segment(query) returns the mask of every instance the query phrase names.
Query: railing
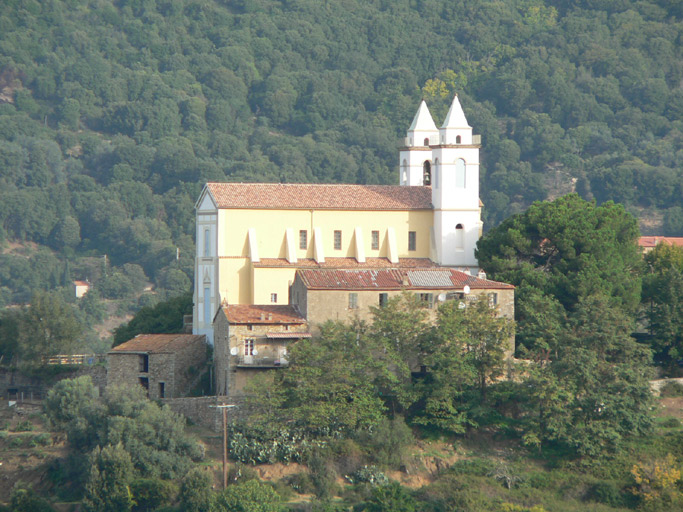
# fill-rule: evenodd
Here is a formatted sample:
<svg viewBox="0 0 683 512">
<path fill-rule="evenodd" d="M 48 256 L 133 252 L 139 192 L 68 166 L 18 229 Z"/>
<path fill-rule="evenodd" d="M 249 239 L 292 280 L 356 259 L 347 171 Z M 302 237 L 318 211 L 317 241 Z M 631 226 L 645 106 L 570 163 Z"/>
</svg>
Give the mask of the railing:
<svg viewBox="0 0 683 512">
<path fill-rule="evenodd" d="M 285 358 L 280 358 L 256 356 L 246 356 L 242 355 L 236 357 L 236 365 L 244 367 L 281 367 L 288 366 L 288 362 Z"/>
<path fill-rule="evenodd" d="M 52 365 L 93 365 L 105 361 L 106 357 L 104 354 L 80 354 L 76 355 L 64 355 L 44 356 L 42 359 L 43 364 Z"/>
</svg>

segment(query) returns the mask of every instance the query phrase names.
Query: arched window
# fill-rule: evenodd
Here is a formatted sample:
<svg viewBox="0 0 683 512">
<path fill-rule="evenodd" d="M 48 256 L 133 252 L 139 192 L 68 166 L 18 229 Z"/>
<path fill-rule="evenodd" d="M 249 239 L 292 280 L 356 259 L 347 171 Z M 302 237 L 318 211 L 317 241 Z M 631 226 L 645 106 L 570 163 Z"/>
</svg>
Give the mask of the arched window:
<svg viewBox="0 0 683 512">
<path fill-rule="evenodd" d="M 434 184 L 435 188 L 439 188 L 439 162 L 437 157 L 434 162 Z"/>
<path fill-rule="evenodd" d="M 431 165 L 429 161 L 425 161 L 423 165 L 423 185 L 427 186 L 431 185 Z"/>
<path fill-rule="evenodd" d="M 461 137 L 462 136 L 458 135 L 456 137 L 456 144 L 460 144 L 461 142 Z"/>
<path fill-rule="evenodd" d="M 463 250 L 464 248 L 464 228 L 462 224 L 457 224 L 455 228 L 455 232 L 456 236 L 455 241 L 456 250 Z"/>
<path fill-rule="evenodd" d="M 429 146 L 429 138 L 425 138 L 424 141 L 424 146 Z"/>
<path fill-rule="evenodd" d="M 455 167 L 455 184 L 456 188 L 465 188 L 466 182 L 465 161 L 462 159 L 457 159 Z"/>
</svg>

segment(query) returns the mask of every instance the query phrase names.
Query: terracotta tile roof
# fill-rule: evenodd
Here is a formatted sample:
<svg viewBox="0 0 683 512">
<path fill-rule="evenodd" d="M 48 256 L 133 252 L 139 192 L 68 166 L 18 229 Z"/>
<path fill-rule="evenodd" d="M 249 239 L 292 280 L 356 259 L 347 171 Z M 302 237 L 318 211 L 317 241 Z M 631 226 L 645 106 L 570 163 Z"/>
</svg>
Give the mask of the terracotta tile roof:
<svg viewBox="0 0 683 512">
<path fill-rule="evenodd" d="M 353 290 L 366 290 L 370 289 L 383 290 L 418 289 L 454 289 L 461 290 L 466 285 L 473 289 L 514 289 L 513 285 L 479 278 L 457 270 L 441 267 L 434 269 L 392 269 L 358 270 L 338 269 L 334 270 L 320 269 L 302 269 L 297 271 L 297 275 L 308 289 Z"/>
<path fill-rule="evenodd" d="M 639 238 L 638 245 L 642 248 L 654 248 L 658 243 L 663 243 L 680 247 L 683 247 L 683 237 L 675 237 L 653 236 L 642 236 Z"/>
<path fill-rule="evenodd" d="M 431 187 L 420 187 L 372 185 L 324 184 L 285 184 L 263 183 L 207 183 L 207 187 L 219 208 L 291 209 L 371 210 L 402 210 L 431 209 Z"/>
<path fill-rule="evenodd" d="M 83 286 L 90 287 L 90 283 L 86 281 L 77 280 L 72 283 L 76 286 Z"/>
<path fill-rule="evenodd" d="M 278 332 L 266 333 L 266 338 L 271 339 L 283 339 L 304 338 L 311 338 L 312 336 L 311 332 L 298 332 L 288 331 L 286 332 Z"/>
<path fill-rule="evenodd" d="M 298 312 L 294 306 L 288 305 L 223 305 L 222 309 L 230 323 L 241 324 L 304 324 L 306 321 Z"/>
<path fill-rule="evenodd" d="M 178 334 L 141 334 L 124 343 L 113 348 L 109 353 L 128 353 L 132 352 L 137 353 L 141 352 L 150 353 L 171 353 L 189 344 L 205 339 L 204 335 Z"/>
<path fill-rule="evenodd" d="M 308 258 L 304 259 L 298 259 L 298 263 L 291 263 L 283 258 L 261 258 L 260 262 L 253 263 L 255 268 L 274 267 L 309 268 L 338 269 L 342 268 L 357 269 L 390 268 L 429 268 L 438 267 L 438 265 L 427 258 L 400 258 L 398 263 L 392 263 L 386 258 L 367 258 L 365 263 L 358 263 L 355 258 L 350 257 L 346 258 L 326 258 L 324 263 L 318 263 L 313 259 Z"/>
</svg>

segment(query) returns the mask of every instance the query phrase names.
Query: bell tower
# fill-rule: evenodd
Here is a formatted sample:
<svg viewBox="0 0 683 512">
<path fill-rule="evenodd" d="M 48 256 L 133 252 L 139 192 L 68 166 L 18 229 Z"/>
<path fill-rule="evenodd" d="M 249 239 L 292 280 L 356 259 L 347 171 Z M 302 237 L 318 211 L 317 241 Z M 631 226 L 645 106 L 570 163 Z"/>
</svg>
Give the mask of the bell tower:
<svg viewBox="0 0 683 512">
<path fill-rule="evenodd" d="M 439 131 L 439 143 L 432 148 L 433 165 L 432 202 L 434 209 L 434 235 L 435 261 L 442 265 L 478 269 L 478 262 L 474 255 L 476 244 L 482 233 L 481 210 L 479 196 L 479 153 L 481 137 L 473 134 L 456 94 L 443 124 Z"/>
<path fill-rule="evenodd" d="M 399 184 L 405 186 L 420 186 L 431 185 L 433 177 L 433 170 L 432 151 L 430 146 L 438 143 L 439 133 L 424 99 L 420 105 L 406 136 L 404 146 L 400 149 L 399 176 Z"/>
</svg>

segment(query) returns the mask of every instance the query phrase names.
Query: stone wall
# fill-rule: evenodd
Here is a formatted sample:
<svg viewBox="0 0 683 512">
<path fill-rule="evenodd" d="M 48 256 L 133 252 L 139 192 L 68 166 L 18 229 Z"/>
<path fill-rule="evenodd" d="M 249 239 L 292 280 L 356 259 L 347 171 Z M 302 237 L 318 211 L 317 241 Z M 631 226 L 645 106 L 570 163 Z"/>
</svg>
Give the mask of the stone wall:
<svg viewBox="0 0 683 512">
<path fill-rule="evenodd" d="M 240 419 L 245 419 L 250 413 L 244 397 L 206 396 L 208 397 L 194 397 L 163 399 L 162 403 L 169 406 L 173 411 L 184 416 L 194 423 L 210 429 L 217 432 L 222 431 L 222 410 L 214 406 L 224 404 L 236 405 L 237 407 L 228 409 L 227 418 L 229 423 Z"/>
</svg>

